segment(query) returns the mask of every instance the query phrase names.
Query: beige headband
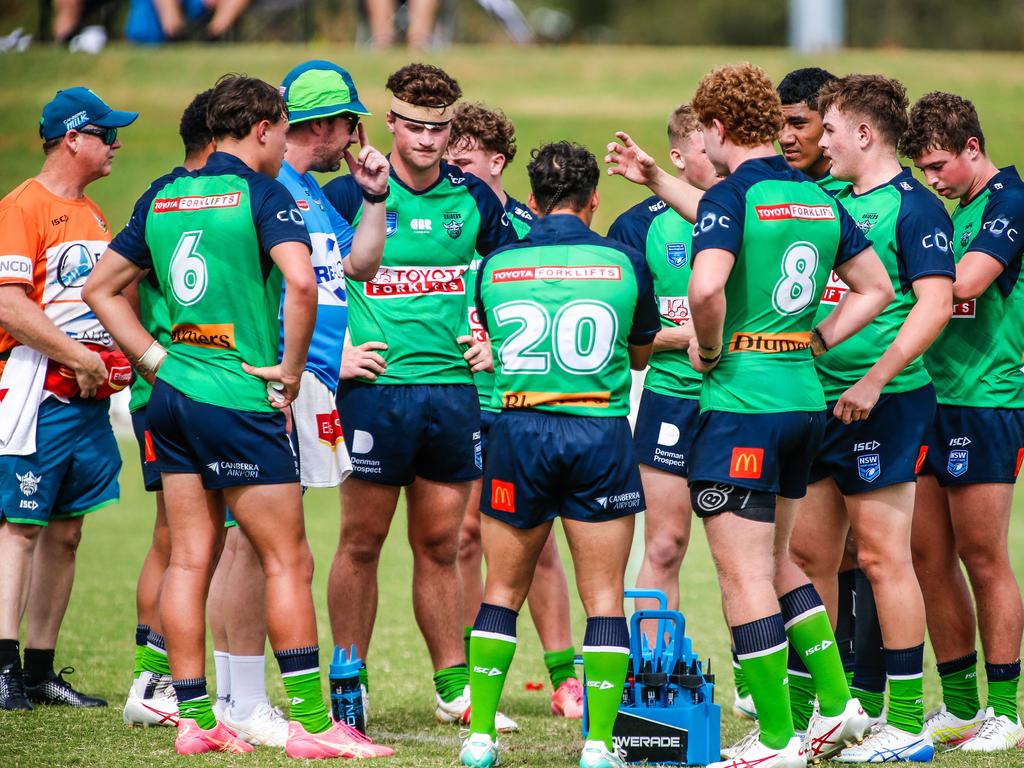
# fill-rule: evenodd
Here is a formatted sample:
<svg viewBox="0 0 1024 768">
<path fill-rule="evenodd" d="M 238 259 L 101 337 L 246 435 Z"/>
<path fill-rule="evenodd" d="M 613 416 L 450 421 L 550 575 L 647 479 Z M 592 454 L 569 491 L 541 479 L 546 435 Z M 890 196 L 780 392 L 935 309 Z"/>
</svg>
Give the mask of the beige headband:
<svg viewBox="0 0 1024 768">
<path fill-rule="evenodd" d="M 400 118 L 413 122 L 431 125 L 444 125 L 451 121 L 454 111 L 454 104 L 441 107 L 435 107 L 415 105 L 393 96 L 390 111 Z"/>
</svg>

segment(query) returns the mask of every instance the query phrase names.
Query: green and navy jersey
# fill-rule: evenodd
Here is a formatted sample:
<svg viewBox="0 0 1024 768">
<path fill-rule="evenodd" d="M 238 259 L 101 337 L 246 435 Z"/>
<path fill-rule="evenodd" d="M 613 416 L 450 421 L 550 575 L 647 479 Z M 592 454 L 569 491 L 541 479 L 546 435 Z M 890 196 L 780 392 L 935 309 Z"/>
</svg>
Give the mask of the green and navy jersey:
<svg viewBox="0 0 1024 768">
<path fill-rule="evenodd" d="M 495 359 L 495 382 L 493 404 L 506 410 L 531 409 L 559 414 L 610 417 L 627 415 L 631 380 L 628 346 L 650 344 L 660 327 L 651 276 L 641 253 L 592 232 L 580 219 L 567 213 L 542 217 L 521 242 L 493 253 L 482 262 L 476 286 L 476 303 L 485 331 L 489 334 Z"/>
<path fill-rule="evenodd" d="M 167 307 L 170 332 L 168 355 L 156 376 L 193 400 L 242 411 L 271 412 L 264 381 L 241 370 L 243 361 L 254 366 L 273 366 L 279 362 L 280 308 L 283 277 L 269 256 L 270 249 L 282 243 L 297 242 L 310 249 L 310 240 L 301 214 L 288 190 L 277 181 L 253 170 L 233 155 L 216 151 L 203 169 L 151 186 L 136 208 L 136 213 L 111 247 L 141 269 L 151 270 Z"/>
<path fill-rule="evenodd" d="M 705 377 L 700 397 L 701 409 L 742 413 L 769 413 L 824 410 L 825 402 L 810 350 L 809 331 L 831 269 L 867 249 L 869 243 L 846 211 L 826 192 L 800 172 L 790 168 L 781 156 L 749 160 L 705 193 L 699 205 L 694 230 L 694 261 L 709 249 L 724 249 L 736 258 L 725 287 L 726 311 L 724 320 L 721 361 Z"/>
<path fill-rule="evenodd" d="M 814 181 L 819 187 L 828 192 L 834 194 L 852 185 L 852 182 L 834 178 L 830 173 Z"/>
<path fill-rule="evenodd" d="M 878 255 L 888 274 L 895 292 L 895 299 L 868 325 L 852 337 L 815 359 L 826 400 L 833 401 L 864 376 L 892 343 L 916 300 L 912 282 L 928 276 L 955 276 L 951 245 L 952 225 L 944 207 L 937 197 L 921 186 L 908 169 L 902 169 L 901 173 L 885 184 L 861 194 L 854 193 L 852 185 L 840 190 L 834 196 L 853 218 Z M 921 357 L 912 361 L 883 387 L 882 393 L 906 392 L 924 386 L 931 380 Z M 833 270 L 814 321 L 819 324 L 834 308 L 848 288 Z"/>
<path fill-rule="evenodd" d="M 160 292 L 159 283 L 151 272 L 141 278 L 137 283 L 140 321 L 143 327 L 165 348 L 169 346 L 171 333 L 167 306 Z M 152 391 L 152 385 L 141 376 L 136 376 L 130 387 L 129 411 L 133 413 L 147 405 Z M 112 250 L 122 253 L 114 244 L 128 243 L 124 247 L 130 247 L 131 231 L 137 220 L 145 219 L 145 208 L 149 198 L 145 194 L 136 204 L 130 220 L 123 233 L 118 235 L 111 244 Z M 189 174 L 184 167 L 179 166 L 155 181 L 150 185 L 150 190 L 158 189 L 180 176 Z M 122 234 L 128 240 L 121 241 Z"/>
<path fill-rule="evenodd" d="M 476 256 L 466 274 L 469 331 L 477 341 L 487 341 L 487 335 L 479 318 L 475 302 L 475 293 L 474 288 L 482 257 Z M 536 219 L 533 213 L 524 205 L 508 195 L 504 208 L 518 239 L 521 239 L 529 232 Z M 485 371 L 472 373 L 474 384 L 477 390 L 481 409 L 497 412 L 501 409 L 491 405 L 494 386 L 494 373 Z"/>
<path fill-rule="evenodd" d="M 967 252 L 982 252 L 1002 264 L 1003 270 L 978 299 L 955 304 L 952 319 L 924 357 L 934 381 L 938 403 L 946 405 L 993 408 L 1024 408 L 1024 288 L 1020 284 L 1022 253 L 1024 249 L 1024 184 L 1013 166 L 1000 170 L 974 199 L 961 202 L 953 212 L 953 249 L 957 263 Z"/>
<path fill-rule="evenodd" d="M 455 340 L 466 331 L 466 271 L 477 253 L 483 255 L 516 241 L 516 235 L 495 193 L 482 180 L 442 161 L 438 180 L 422 192 L 409 188 L 392 170 L 387 208 L 387 236 L 381 267 L 373 280 L 364 283 L 348 280 L 349 334 L 353 346 L 369 341 L 382 341 L 389 347 L 381 353 L 388 367 L 373 383 L 386 385 L 423 384 L 472 384 L 470 369 L 463 356 L 466 348 Z M 362 212 L 362 192 L 351 176 L 342 176 L 325 185 L 324 192 L 339 213 L 356 227 Z"/>
<path fill-rule="evenodd" d="M 692 240 L 693 226 L 656 196 L 652 196 L 632 207 L 618 217 L 608 231 L 608 237 L 623 243 L 644 254 L 653 278 L 655 294 L 658 302 L 662 329 L 683 325 L 689 318 L 687 291 L 691 268 Z M 686 350 L 664 349 L 652 353 L 644 383 L 645 388 L 664 395 L 694 399 L 699 397 L 703 376 L 692 369 Z"/>
</svg>

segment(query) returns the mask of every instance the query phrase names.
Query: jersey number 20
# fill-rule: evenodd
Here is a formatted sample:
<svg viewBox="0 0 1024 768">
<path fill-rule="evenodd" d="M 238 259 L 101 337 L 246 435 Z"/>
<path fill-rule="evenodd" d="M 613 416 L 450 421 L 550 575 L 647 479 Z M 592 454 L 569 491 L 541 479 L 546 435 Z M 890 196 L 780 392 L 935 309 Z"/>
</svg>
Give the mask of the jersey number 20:
<svg viewBox="0 0 1024 768">
<path fill-rule="evenodd" d="M 611 358 L 617 336 L 618 324 L 617 316 L 608 305 L 601 302 L 586 300 L 573 301 L 561 307 L 552 320 L 546 308 L 536 302 L 521 300 L 501 304 L 494 310 L 494 317 L 499 327 L 515 321 L 519 326 L 504 342 L 499 351 L 499 359 L 504 370 L 509 372 L 542 374 L 550 371 L 552 354 L 536 348 L 550 333 L 553 355 L 560 368 L 573 374 L 590 374 L 601 370 Z"/>
<path fill-rule="evenodd" d="M 186 232 L 182 234 L 174 250 L 169 267 L 169 281 L 174 297 L 180 305 L 187 306 L 194 304 L 200 300 L 206 291 L 208 278 L 205 258 L 195 251 L 202 236 L 202 230 Z"/>
</svg>

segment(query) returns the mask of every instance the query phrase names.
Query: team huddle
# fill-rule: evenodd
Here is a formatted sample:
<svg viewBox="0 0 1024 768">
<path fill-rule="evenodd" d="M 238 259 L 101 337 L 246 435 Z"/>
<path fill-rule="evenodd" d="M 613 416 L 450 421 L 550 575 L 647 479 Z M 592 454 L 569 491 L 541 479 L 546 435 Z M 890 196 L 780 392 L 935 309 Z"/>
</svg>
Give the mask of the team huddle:
<svg viewBox="0 0 1024 768">
<path fill-rule="evenodd" d="M 601 166 L 585 147 L 563 140 L 532 151 L 526 204 L 505 193 L 501 174 L 516 155 L 514 126 L 503 113 L 462 99 L 459 83 L 438 67 L 411 63 L 388 77 L 390 154 L 368 144 L 357 89 L 347 70 L 319 59 L 295 67 L 277 88 L 254 78 L 227 75 L 187 106 L 179 126 L 186 160 L 150 185 L 116 236 L 83 188 L 109 172 L 119 135 L 138 115 L 112 109 L 84 87 L 61 91 L 43 110 L 44 169 L 0 201 L 0 706 L 30 710 L 33 702 L 102 707 L 52 669 L 84 514 L 116 501 L 120 464 L 104 398 L 131 383 L 131 410 L 146 489 L 157 498 L 153 542 L 138 580 L 135 677 L 124 710 L 125 723 L 176 726 L 179 754 L 281 747 L 290 758 L 380 758 L 395 752 L 366 736 L 378 561 L 404 487 L 413 564 L 413 611 L 433 663 L 436 719 L 469 727 L 458 757 L 471 768 L 500 764 L 501 735 L 519 727 L 497 708 L 517 644 L 517 615 L 528 598 L 551 680 L 554 716 L 589 719 L 580 768 L 622 768 L 628 758 L 612 740 L 630 653 L 623 594 L 636 513 L 646 511 L 639 586 L 662 589 L 675 609 L 692 513 L 704 522 L 731 636 L 737 712 L 757 724 L 714 768 L 802 768 L 811 762 L 930 762 L 938 745 L 967 752 L 1000 752 L 1024 745 L 1017 703 L 1023 611 L 1006 544 L 1014 484 L 1024 459 L 1024 309 L 1020 303 L 1024 186 L 1016 170 L 991 163 L 975 106 L 956 94 L 931 92 L 910 106 L 903 84 L 888 77 L 798 69 L 775 85 L 752 64 L 717 67 L 668 119 L 670 174 L 624 132 L 607 146 L 606 173 L 649 188 L 652 195 L 618 217 L 605 237 L 592 231 Z M 329 578 L 328 606 L 333 642 L 359 662 L 360 720 L 333 717 L 324 700 L 301 491 L 307 487 L 340 487 L 341 531 Z M 584 686 L 575 673 L 567 583 L 551 529 L 561 518 L 587 619 L 582 648 Z M 925 629 L 937 657 L 943 706 L 927 714 L 922 701 Z M 270 639 L 290 704 L 287 717 L 268 700 L 263 677 L 265 640 Z M 216 696 L 206 688 L 206 617 L 215 640 Z M 634 426 L 629 425 L 631 370 L 647 371 Z M 985 707 L 979 699 L 975 634 L 980 629 L 988 687 Z M 29 617 L 23 669 L 18 640 L 22 616 Z M 62 576 L 43 585 L 31 576 L 42 567 Z M 349 168 L 322 188 L 311 172 L 330 173 Z M 927 187 L 898 161 L 902 154 L 923 173 Z M 957 204 L 952 218 L 929 188 Z M 245 593 L 246 611 L 228 607 Z"/>
</svg>

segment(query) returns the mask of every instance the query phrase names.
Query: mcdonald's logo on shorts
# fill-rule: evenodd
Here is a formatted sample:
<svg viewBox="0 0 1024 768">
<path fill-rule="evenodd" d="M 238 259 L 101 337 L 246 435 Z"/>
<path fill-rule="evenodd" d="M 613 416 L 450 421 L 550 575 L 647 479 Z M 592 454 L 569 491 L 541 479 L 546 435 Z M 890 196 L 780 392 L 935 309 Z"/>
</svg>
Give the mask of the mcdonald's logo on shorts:
<svg viewBox="0 0 1024 768">
<path fill-rule="evenodd" d="M 491 490 L 491 507 L 496 511 L 500 511 L 515 514 L 515 491 L 513 483 L 492 479 Z"/>
<path fill-rule="evenodd" d="M 729 473 L 729 478 L 758 479 L 762 477 L 764 449 L 752 447 L 735 447 L 732 451 Z"/>
</svg>

